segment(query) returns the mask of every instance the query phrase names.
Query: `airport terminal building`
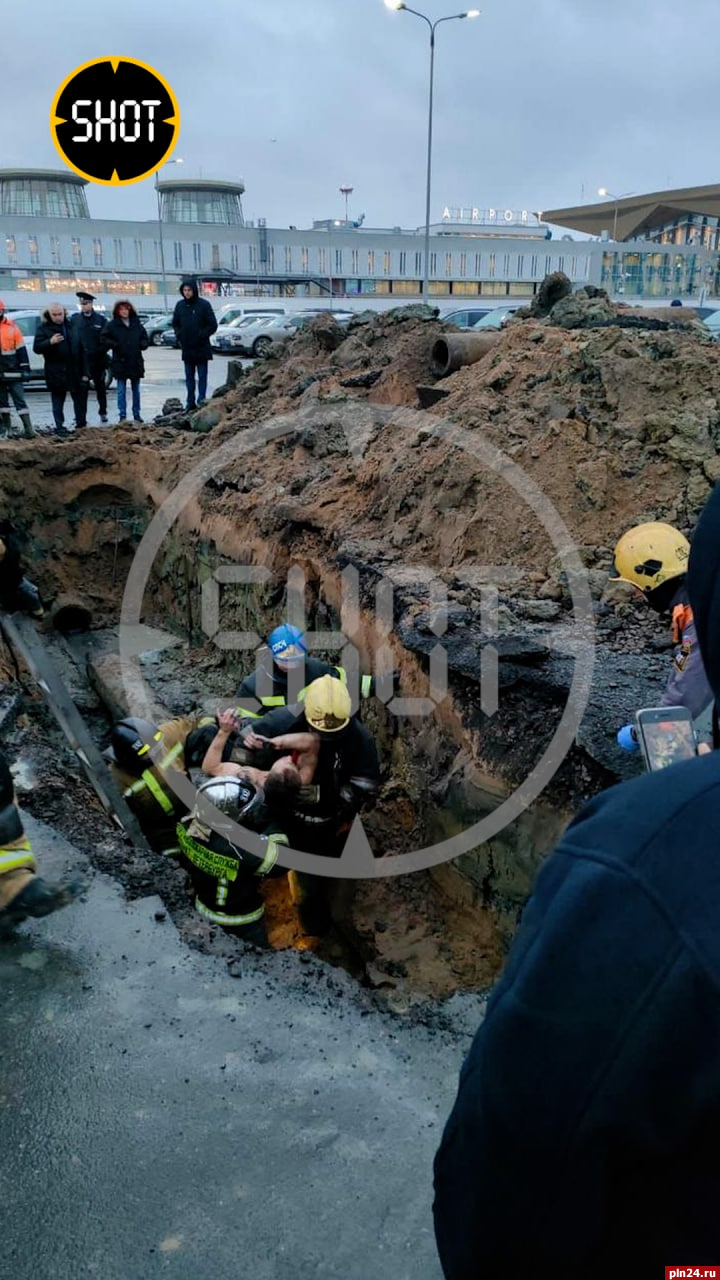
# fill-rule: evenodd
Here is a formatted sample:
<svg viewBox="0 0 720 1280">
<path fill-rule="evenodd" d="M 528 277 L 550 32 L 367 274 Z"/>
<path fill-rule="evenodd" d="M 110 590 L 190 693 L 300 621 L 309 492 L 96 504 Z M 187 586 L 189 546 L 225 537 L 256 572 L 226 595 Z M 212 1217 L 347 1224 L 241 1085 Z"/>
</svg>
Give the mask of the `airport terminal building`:
<svg viewBox="0 0 720 1280">
<path fill-rule="evenodd" d="M 424 229 L 374 229 L 350 220 L 326 219 L 308 229 L 268 227 L 264 221 L 246 222 L 242 208 L 243 183 L 202 179 L 163 180 L 158 183 L 158 219 L 134 222 L 93 219 L 88 205 L 85 180 L 69 170 L 0 170 L 0 294 L 9 306 L 45 305 L 49 295 L 73 295 L 78 288 L 95 293 L 107 306 L 121 296 L 142 298 L 144 310 L 174 302 L 182 275 L 195 275 L 208 296 L 244 295 L 349 299 L 354 305 L 394 306 L 420 299 L 424 264 Z M 462 306 L 475 297 L 500 306 L 504 300 L 531 298 L 546 273 L 563 270 L 576 285 L 595 284 L 626 298 L 695 300 L 718 294 L 718 256 L 720 248 L 720 185 L 670 191 L 541 213 L 498 208 L 446 207 L 431 231 L 428 290 L 437 304 Z"/>
</svg>

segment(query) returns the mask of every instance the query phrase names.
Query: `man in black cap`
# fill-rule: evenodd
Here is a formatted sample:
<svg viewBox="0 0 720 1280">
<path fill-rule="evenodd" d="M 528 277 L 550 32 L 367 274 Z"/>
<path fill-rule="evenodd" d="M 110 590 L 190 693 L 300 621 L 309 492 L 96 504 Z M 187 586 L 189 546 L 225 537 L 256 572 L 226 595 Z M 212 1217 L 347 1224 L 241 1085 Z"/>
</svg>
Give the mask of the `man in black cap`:
<svg viewBox="0 0 720 1280">
<path fill-rule="evenodd" d="M 74 397 L 74 402 L 78 428 L 87 426 L 87 402 L 90 383 L 95 387 L 101 424 L 107 423 L 107 392 L 105 382 L 107 353 L 103 340 L 104 331 L 107 327 L 107 320 L 93 310 L 93 304 L 96 299 L 92 294 L 79 290 L 76 295 L 80 303 L 80 311 L 69 320 L 71 345 L 78 373 L 78 389 Z"/>
</svg>

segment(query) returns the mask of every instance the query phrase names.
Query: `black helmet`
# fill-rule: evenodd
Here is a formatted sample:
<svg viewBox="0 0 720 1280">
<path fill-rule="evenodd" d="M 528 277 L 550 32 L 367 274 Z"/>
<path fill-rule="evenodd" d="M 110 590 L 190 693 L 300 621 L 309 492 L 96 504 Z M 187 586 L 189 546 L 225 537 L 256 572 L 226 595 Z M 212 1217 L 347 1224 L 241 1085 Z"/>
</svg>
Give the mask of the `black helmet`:
<svg viewBox="0 0 720 1280">
<path fill-rule="evenodd" d="M 225 854 L 235 854 L 242 861 L 244 852 L 233 843 L 232 824 L 242 825 L 248 814 L 262 803 L 263 791 L 245 778 L 226 776 L 215 776 L 200 785 L 189 821 L 191 834 L 198 836 L 214 851 Z"/>
<path fill-rule="evenodd" d="M 118 722 L 113 729 L 111 737 L 111 745 L 117 764 L 129 773 L 140 776 L 146 767 L 152 763 L 151 752 L 156 743 L 162 743 L 162 734 L 148 721 L 131 716 Z"/>
</svg>

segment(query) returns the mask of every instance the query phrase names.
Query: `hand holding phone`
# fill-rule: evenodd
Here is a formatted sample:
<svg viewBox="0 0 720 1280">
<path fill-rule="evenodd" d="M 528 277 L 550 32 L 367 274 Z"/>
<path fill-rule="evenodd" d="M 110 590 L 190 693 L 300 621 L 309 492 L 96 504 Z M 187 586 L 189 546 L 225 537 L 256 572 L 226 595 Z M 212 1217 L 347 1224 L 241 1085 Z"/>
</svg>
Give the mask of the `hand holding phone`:
<svg viewBox="0 0 720 1280">
<path fill-rule="evenodd" d="M 637 734 L 647 769 L 654 771 L 697 756 L 697 743 L 691 715 L 687 707 L 668 707 L 646 708 L 638 711 L 636 717 Z"/>
</svg>

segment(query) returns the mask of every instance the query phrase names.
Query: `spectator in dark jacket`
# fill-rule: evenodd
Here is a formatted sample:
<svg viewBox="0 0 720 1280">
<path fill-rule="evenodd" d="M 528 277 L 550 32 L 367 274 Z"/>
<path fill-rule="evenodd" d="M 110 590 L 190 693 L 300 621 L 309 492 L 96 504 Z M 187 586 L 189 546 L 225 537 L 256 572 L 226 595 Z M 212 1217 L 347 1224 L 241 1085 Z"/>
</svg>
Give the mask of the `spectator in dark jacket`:
<svg viewBox="0 0 720 1280">
<path fill-rule="evenodd" d="M 218 327 L 213 308 L 208 301 L 199 297 L 197 283 L 193 280 L 183 280 L 180 290 L 181 299 L 176 305 L 173 318 L 173 326 L 181 349 L 185 370 L 187 394 L 186 410 L 192 410 L 205 403 L 207 393 L 208 363 L 213 356 L 209 340 Z M 197 398 L 195 381 L 197 372 Z"/>
<path fill-rule="evenodd" d="M 720 821 L 720 752 L 716 751 L 609 789 L 582 810 L 542 869 L 506 966 L 462 1071 L 458 1096 L 435 1161 L 435 1228 L 446 1280 L 546 1274 L 565 1279 L 664 1274 L 663 1267 L 716 1265 L 720 1258 L 720 879 L 716 839 Z M 717 697 L 720 686 L 720 489 L 715 489 L 700 520 L 691 548 L 687 583 L 705 669 Z"/>
<path fill-rule="evenodd" d="M 54 303 L 43 313 L 42 321 L 36 332 L 33 345 L 34 352 L 42 356 L 44 361 L 45 381 L 51 396 L 53 418 L 58 436 L 66 437 L 71 434 L 65 427 L 64 407 L 67 394 L 71 394 L 77 418 L 79 413 L 76 401 L 79 388 L 80 374 L 84 371 L 87 376 L 87 363 L 84 358 L 84 351 L 80 350 L 80 364 L 79 368 L 72 350 L 69 323 L 66 310 L 61 304 Z"/>
<path fill-rule="evenodd" d="M 149 338 L 132 304 L 127 300 L 117 301 L 113 309 L 112 319 L 103 333 L 103 343 L 106 349 L 112 351 L 111 370 L 117 384 L 117 398 L 119 421 L 125 421 L 127 414 L 127 380 L 131 386 L 133 421 L 142 424 L 141 409 L 140 382 L 146 372 L 142 352 L 149 347 Z"/>
</svg>

